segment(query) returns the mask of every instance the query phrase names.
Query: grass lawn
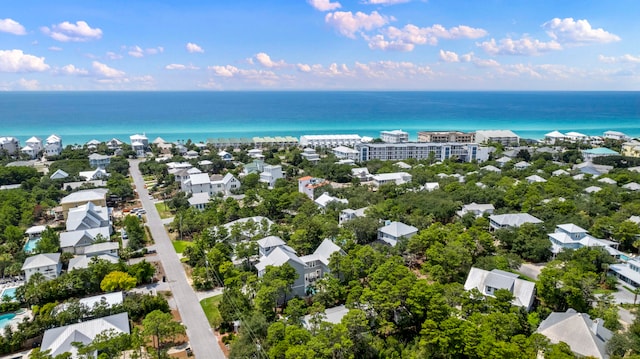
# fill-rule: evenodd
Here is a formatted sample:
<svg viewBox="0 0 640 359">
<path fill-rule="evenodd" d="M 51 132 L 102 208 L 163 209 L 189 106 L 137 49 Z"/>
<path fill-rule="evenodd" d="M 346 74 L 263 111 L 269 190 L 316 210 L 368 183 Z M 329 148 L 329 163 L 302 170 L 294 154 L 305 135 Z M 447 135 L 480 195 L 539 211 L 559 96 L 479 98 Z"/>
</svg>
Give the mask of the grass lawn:
<svg viewBox="0 0 640 359">
<path fill-rule="evenodd" d="M 202 307 L 209 322 L 212 328 L 219 326 L 222 320 L 218 309 L 218 305 L 222 299 L 222 294 L 216 296 L 204 299 L 200 303 L 201 307 Z"/>
<path fill-rule="evenodd" d="M 174 248 L 177 253 L 183 253 L 183 252 L 188 246 L 192 246 L 194 244 L 191 242 L 187 241 L 174 240 L 172 243 Z"/>
<path fill-rule="evenodd" d="M 155 206 L 159 214 L 161 219 L 164 219 L 169 218 L 173 216 L 168 207 L 165 207 L 165 204 L 162 202 L 157 202 L 156 201 Z"/>
</svg>

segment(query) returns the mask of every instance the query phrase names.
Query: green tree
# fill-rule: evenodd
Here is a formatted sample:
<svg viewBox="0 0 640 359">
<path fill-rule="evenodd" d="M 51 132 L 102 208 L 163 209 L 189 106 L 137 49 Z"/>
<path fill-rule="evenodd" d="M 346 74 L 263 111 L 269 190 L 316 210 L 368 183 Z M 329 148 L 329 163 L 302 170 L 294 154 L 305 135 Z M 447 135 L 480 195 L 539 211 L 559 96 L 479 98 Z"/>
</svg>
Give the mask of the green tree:
<svg viewBox="0 0 640 359">
<path fill-rule="evenodd" d="M 118 290 L 130 290 L 136 286 L 136 278 L 131 276 L 127 273 L 119 271 L 113 271 L 106 275 L 99 285 L 101 289 L 106 292 L 110 292 Z"/>
<path fill-rule="evenodd" d="M 156 352 L 158 359 L 166 355 L 167 348 L 167 344 L 174 340 L 177 335 L 185 334 L 186 330 L 184 326 L 178 322 L 174 321 L 170 313 L 165 313 L 158 310 L 154 310 L 145 316 L 142 322 L 143 330 L 143 334 L 146 339 L 146 342 L 152 345 L 151 349 Z"/>
<path fill-rule="evenodd" d="M 54 253 L 58 252 L 60 248 L 60 244 L 59 235 L 53 228 L 48 227 L 42 232 L 41 239 L 36 243 L 35 253 Z"/>
</svg>

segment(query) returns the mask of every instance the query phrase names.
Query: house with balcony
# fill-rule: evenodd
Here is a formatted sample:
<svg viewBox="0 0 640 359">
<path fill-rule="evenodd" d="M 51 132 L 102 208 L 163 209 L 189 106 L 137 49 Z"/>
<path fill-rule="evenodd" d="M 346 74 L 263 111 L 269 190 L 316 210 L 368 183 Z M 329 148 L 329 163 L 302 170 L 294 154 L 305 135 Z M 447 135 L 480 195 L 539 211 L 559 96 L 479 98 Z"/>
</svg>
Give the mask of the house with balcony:
<svg viewBox="0 0 640 359">
<path fill-rule="evenodd" d="M 313 164 L 319 163 L 320 159 L 320 155 L 316 152 L 317 151 L 313 148 L 306 147 L 308 148 L 304 148 L 300 156 Z"/>
<path fill-rule="evenodd" d="M 464 205 L 460 210 L 455 213 L 460 217 L 462 217 L 468 213 L 472 213 L 476 218 L 481 217 L 486 213 L 487 214 L 492 215 L 495 209 L 493 204 L 478 204 L 472 201 L 472 203 Z"/>
<path fill-rule="evenodd" d="M 278 179 L 284 178 L 284 173 L 281 165 L 264 165 L 262 172 L 260 173 L 260 177 L 259 181 L 267 184 L 268 188 L 274 188 L 275 184 Z"/>
<path fill-rule="evenodd" d="M 277 236 L 269 236 L 257 241 L 258 245 L 260 259 L 256 266 L 258 273 L 258 277 L 262 277 L 266 272 L 267 266 L 280 266 L 287 263 L 295 269 L 298 275 L 292 287 L 292 295 L 295 296 L 303 297 L 309 294 L 310 289 L 316 281 L 330 271 L 329 266 L 329 259 L 332 254 L 337 252 L 344 255 L 345 253 L 341 248 L 326 238 L 313 253 L 305 256 L 299 257 L 296 252 Z"/>
<path fill-rule="evenodd" d="M 298 179 L 298 191 L 304 194 L 313 201 L 315 197 L 315 189 L 326 186 L 330 184 L 330 182 L 324 179 L 311 177 L 312 176 L 306 176 Z"/>
<path fill-rule="evenodd" d="M 325 210 L 329 205 L 331 203 L 341 203 L 346 205 L 348 204 L 348 200 L 347 199 L 343 199 L 329 195 L 327 192 L 325 192 L 316 199 L 314 201 L 318 206 L 321 210 Z"/>
<path fill-rule="evenodd" d="M 339 159 L 347 159 L 355 161 L 357 160 L 359 152 L 355 149 L 344 146 L 339 146 L 337 147 L 336 147 L 331 150 L 334 155 Z"/>
<path fill-rule="evenodd" d="M 511 273 L 496 269 L 489 271 L 483 269 L 472 267 L 463 286 L 466 291 L 476 289 L 486 296 L 494 297 L 497 290 L 501 289 L 509 291 L 513 296 L 512 304 L 516 306 L 523 307 L 529 312 L 535 299 L 535 283 L 520 279 L 518 274 Z"/>
<path fill-rule="evenodd" d="M 618 251 L 618 243 L 608 240 L 595 238 L 589 234 L 587 230 L 571 223 L 557 225 L 553 233 L 547 234 L 551 243 L 551 250 L 554 255 L 556 255 L 565 249 L 578 249 L 584 247 L 598 247 L 602 248 L 615 258 L 619 258 L 622 254 L 622 252 Z"/>
<path fill-rule="evenodd" d="M 60 260 L 60 253 L 45 253 L 27 257 L 22 267 L 22 271 L 24 271 L 27 283 L 35 273 L 41 273 L 45 279 L 49 280 L 57 278 L 60 274 L 62 269 L 62 263 Z"/>
<path fill-rule="evenodd" d="M 96 153 L 92 153 L 89 157 L 89 163 L 92 168 L 106 168 L 110 163 L 110 161 L 111 157 L 107 155 L 104 155 Z"/>
<path fill-rule="evenodd" d="M 84 254 L 85 252 L 85 248 L 93 244 L 99 240 L 109 240 L 110 236 L 110 227 L 96 227 L 98 228 L 85 229 L 72 231 L 68 231 L 60 233 L 60 248 L 63 253 Z"/>
<path fill-rule="evenodd" d="M 95 189 L 91 189 L 74 192 L 62 198 L 60 202 L 64 218 L 67 218 L 69 213 L 70 209 L 84 205 L 88 203 L 91 203 L 98 206 L 106 207 L 106 195 L 108 191 L 107 189 L 97 188 Z"/>
<path fill-rule="evenodd" d="M 149 147 L 149 141 L 146 135 L 135 134 L 130 136 L 130 142 L 132 150 L 135 152 L 138 157 L 143 157 L 148 149 Z"/>
<path fill-rule="evenodd" d="M 62 152 L 63 148 L 62 139 L 58 135 L 52 134 L 46 139 L 43 150 L 46 156 L 59 156 Z"/>
<path fill-rule="evenodd" d="M 6 153 L 10 155 L 14 155 L 17 154 L 21 147 L 18 139 L 14 137 L 10 136 L 4 136 L 0 137 L 0 151 L 6 151 Z"/>
<path fill-rule="evenodd" d="M 111 228 L 111 221 L 110 212 L 108 207 L 98 206 L 90 202 L 83 205 L 73 208 L 69 210 L 66 222 L 66 231 L 72 231 L 85 230 L 102 227 Z"/>
</svg>

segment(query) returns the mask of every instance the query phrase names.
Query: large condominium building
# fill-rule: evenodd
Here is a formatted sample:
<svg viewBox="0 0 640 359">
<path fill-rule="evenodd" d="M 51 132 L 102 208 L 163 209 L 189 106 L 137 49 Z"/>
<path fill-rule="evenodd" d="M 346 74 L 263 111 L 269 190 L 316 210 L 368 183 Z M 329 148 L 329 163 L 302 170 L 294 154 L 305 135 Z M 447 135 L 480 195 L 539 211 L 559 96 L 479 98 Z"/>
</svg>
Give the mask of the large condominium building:
<svg viewBox="0 0 640 359">
<path fill-rule="evenodd" d="M 318 147 L 325 148 L 334 148 L 340 146 L 345 146 L 352 147 L 361 142 L 361 138 L 359 135 L 351 134 L 344 135 L 305 135 L 301 136 L 300 141 L 300 145 L 303 147 L 310 147 L 314 148 Z"/>
<path fill-rule="evenodd" d="M 395 130 L 391 131 L 381 131 L 380 133 L 380 137 L 383 142 L 388 143 L 399 143 L 408 142 L 409 140 L 409 135 L 408 133 L 401 130 Z"/>
<path fill-rule="evenodd" d="M 422 131 L 418 133 L 418 142 L 427 142 L 444 143 L 448 142 L 461 143 L 475 143 L 475 132 L 468 132 L 468 133 L 457 131 Z"/>
<path fill-rule="evenodd" d="M 438 161 L 455 158 L 465 162 L 471 162 L 475 160 L 480 162 L 488 160 L 488 151 L 477 144 L 473 143 L 429 143 L 408 142 L 404 143 L 363 143 L 356 145 L 355 149 L 359 151 L 358 161 L 366 161 L 375 159 L 384 160 L 403 160 L 411 158 L 420 160 L 431 158 Z"/>
<path fill-rule="evenodd" d="M 476 141 L 479 143 L 486 143 L 495 142 L 500 143 L 505 146 L 516 145 L 519 143 L 519 136 L 510 130 L 476 130 Z"/>
</svg>

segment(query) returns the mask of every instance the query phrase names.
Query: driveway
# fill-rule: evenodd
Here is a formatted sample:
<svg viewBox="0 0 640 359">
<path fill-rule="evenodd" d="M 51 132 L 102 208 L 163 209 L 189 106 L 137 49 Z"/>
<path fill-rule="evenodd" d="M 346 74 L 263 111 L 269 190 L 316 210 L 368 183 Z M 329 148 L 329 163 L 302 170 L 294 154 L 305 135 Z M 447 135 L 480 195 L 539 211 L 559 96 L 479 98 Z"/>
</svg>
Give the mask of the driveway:
<svg viewBox="0 0 640 359">
<path fill-rule="evenodd" d="M 518 272 L 522 274 L 535 280 L 537 280 L 541 270 L 544 266 L 546 263 L 537 264 L 535 263 L 523 263 L 518 270 Z"/>
<path fill-rule="evenodd" d="M 183 267 L 173 247 L 154 204 L 149 195 L 138 167 L 141 160 L 130 160 L 130 172 L 137 190 L 142 205 L 146 212 L 147 225 L 155 242 L 157 252 L 166 274 L 167 280 L 187 333 L 193 353 L 197 359 L 221 359 L 225 357 L 199 303 L 198 297 L 187 281 L 187 277 Z"/>
</svg>

